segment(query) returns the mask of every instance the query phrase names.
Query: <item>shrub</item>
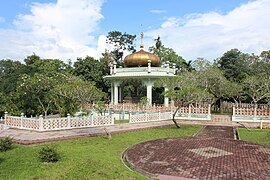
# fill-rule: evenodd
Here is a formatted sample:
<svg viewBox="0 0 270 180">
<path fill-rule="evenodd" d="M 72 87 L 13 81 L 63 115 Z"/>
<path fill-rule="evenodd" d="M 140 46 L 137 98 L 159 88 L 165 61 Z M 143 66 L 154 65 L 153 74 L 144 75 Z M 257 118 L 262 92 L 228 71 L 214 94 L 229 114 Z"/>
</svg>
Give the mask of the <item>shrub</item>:
<svg viewBox="0 0 270 180">
<path fill-rule="evenodd" d="M 11 149 L 12 148 L 13 140 L 13 139 L 9 137 L 4 137 L 6 138 L 0 139 L 0 151 L 3 152 Z"/>
<path fill-rule="evenodd" d="M 45 146 L 41 148 L 39 152 L 39 158 L 41 162 L 57 162 L 60 158 L 60 156 L 55 146 Z"/>
</svg>

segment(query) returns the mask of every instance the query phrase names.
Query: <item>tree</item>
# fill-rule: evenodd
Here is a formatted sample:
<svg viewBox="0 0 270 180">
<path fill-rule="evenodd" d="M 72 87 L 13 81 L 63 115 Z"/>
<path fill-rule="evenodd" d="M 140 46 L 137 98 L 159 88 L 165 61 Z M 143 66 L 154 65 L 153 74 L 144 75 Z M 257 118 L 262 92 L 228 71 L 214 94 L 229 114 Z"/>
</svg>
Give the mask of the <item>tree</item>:
<svg viewBox="0 0 270 180">
<path fill-rule="evenodd" d="M 172 120 L 177 128 L 179 128 L 180 127 L 175 119 L 175 117 L 179 109 L 182 107 L 188 106 L 190 104 L 196 102 L 204 102 L 209 101 L 213 98 L 211 94 L 206 91 L 205 89 L 200 86 L 200 82 L 198 81 L 197 74 L 194 72 L 185 72 L 180 74 L 180 75 L 173 78 L 166 78 L 159 80 L 158 84 L 168 88 L 168 90 L 165 95 L 170 98 L 174 100 L 176 105 L 176 109 L 174 113 L 173 114 L 173 118 Z"/>
<path fill-rule="evenodd" d="M 149 51 L 154 54 L 161 58 L 161 62 L 163 63 L 170 62 L 171 64 L 175 63 L 176 64 L 176 68 L 180 69 L 182 71 L 189 71 L 192 69 L 190 65 L 191 61 L 187 63 L 184 59 L 175 52 L 172 48 L 168 48 L 163 45 L 159 36 L 157 37 L 159 38 L 155 39 L 155 44 L 156 45 L 149 47 Z"/>
<path fill-rule="evenodd" d="M 48 111 L 49 110 L 51 105 L 52 105 L 52 95 L 49 90 L 53 89 L 53 87 L 61 82 L 63 77 L 61 74 L 53 74 L 55 75 L 50 77 L 44 74 L 35 74 L 34 76 L 30 76 L 26 74 L 22 75 L 20 79 L 20 83 L 18 86 L 17 91 L 22 93 L 25 94 L 28 99 L 29 97 L 32 101 L 37 99 L 38 104 L 38 106 L 44 113 L 46 119 Z"/>
<path fill-rule="evenodd" d="M 84 106 L 88 104 L 92 104 L 94 102 L 100 101 L 105 95 L 103 92 L 96 87 L 94 82 L 90 82 L 84 81 L 77 77 L 71 76 L 67 78 L 67 82 L 59 85 L 55 86 L 52 92 L 54 95 L 59 96 L 68 100 L 79 105 L 80 110 L 82 110 Z"/>
<path fill-rule="evenodd" d="M 249 56 L 248 54 L 244 54 L 237 49 L 233 49 L 223 54 L 223 56 L 217 60 L 217 66 L 224 72 L 224 76 L 228 79 L 237 82 L 241 82 L 241 80 L 245 79 L 249 69 L 248 69 L 250 62 Z"/>
<path fill-rule="evenodd" d="M 270 97 L 270 76 L 258 76 L 254 75 L 246 78 L 243 82 L 244 92 L 251 98 L 252 98 L 253 103 L 257 104 L 259 101 Z"/>
<path fill-rule="evenodd" d="M 0 92 L 1 92 L 6 95 L 11 92 L 14 92 L 16 89 L 18 79 L 23 72 L 24 74 L 25 69 L 25 65 L 21 64 L 19 61 L 5 60 L 1 60 L 0 63 L 0 82 L 1 80 L 0 87 Z"/>
<path fill-rule="evenodd" d="M 103 61 L 100 61 L 96 60 L 92 57 L 87 56 L 86 58 L 82 59 L 83 58 L 78 58 L 76 62 L 74 64 L 73 74 L 80 77 L 84 80 L 91 82 L 95 82 L 96 87 L 102 89 L 102 91 L 107 93 L 110 86 L 109 82 L 103 78 L 104 76 L 108 74 L 107 70 L 106 65 Z"/>
<path fill-rule="evenodd" d="M 122 62 L 123 58 L 122 60 L 123 55 L 123 51 L 127 50 L 132 52 L 133 53 L 136 51 L 134 43 L 134 41 L 136 37 L 136 35 L 127 34 L 126 32 L 124 33 L 123 33 L 119 31 L 110 31 L 106 37 L 107 37 L 106 41 L 108 44 L 112 44 L 115 48 L 114 51 L 112 51 L 115 55 L 116 61 L 121 60 Z"/>
<path fill-rule="evenodd" d="M 226 98 L 229 99 L 233 99 L 234 103 L 236 103 L 237 105 L 238 101 L 239 103 L 244 94 L 243 91 L 243 87 L 242 83 L 233 82 L 229 81 L 225 81 L 227 82 L 222 86 L 226 87 Z"/>
<path fill-rule="evenodd" d="M 260 55 L 260 59 L 264 62 L 268 63 L 269 65 L 270 61 L 270 50 L 266 51 L 262 51 Z"/>
<path fill-rule="evenodd" d="M 47 76 L 51 76 L 55 73 L 61 73 L 70 72 L 72 68 L 70 65 L 71 64 L 67 64 L 62 61 L 58 59 L 42 59 L 38 56 L 36 54 L 32 54 L 34 55 L 29 56 L 25 59 L 26 67 L 26 71 L 25 73 L 31 76 L 32 76 L 36 73 L 41 73 L 49 75 Z"/>
</svg>

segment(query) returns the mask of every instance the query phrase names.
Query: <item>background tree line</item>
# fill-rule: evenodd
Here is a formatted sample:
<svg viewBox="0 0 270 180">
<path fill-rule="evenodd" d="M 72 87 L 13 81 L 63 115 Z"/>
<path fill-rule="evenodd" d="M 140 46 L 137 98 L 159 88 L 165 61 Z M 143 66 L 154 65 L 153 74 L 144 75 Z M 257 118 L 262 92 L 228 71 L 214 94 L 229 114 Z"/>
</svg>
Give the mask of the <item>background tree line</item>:
<svg viewBox="0 0 270 180">
<path fill-rule="evenodd" d="M 113 45 L 114 49 L 105 51 L 99 60 L 92 57 L 79 58 L 73 63 L 67 63 L 58 59 L 43 59 L 35 54 L 26 57 L 23 62 L 8 59 L 0 60 L 0 117 L 6 111 L 13 115 L 18 115 L 23 112 L 28 116 L 40 114 L 51 114 L 60 113 L 61 115 L 72 114 L 84 108 L 85 104 L 100 101 L 98 100 L 108 101 L 110 93 L 110 83 L 102 78 L 109 73 L 109 67 L 113 61 L 117 62 L 118 66 L 123 66 L 123 51 L 135 52 L 136 46 L 133 44 L 137 36 L 117 31 L 108 32 L 107 39 L 107 43 Z M 259 55 L 242 53 L 237 49 L 233 49 L 226 52 L 219 58 L 212 62 L 202 58 L 187 61 L 179 55 L 171 48 L 166 47 L 162 44 L 161 37 L 156 38 L 153 46 L 149 47 L 149 51 L 159 56 L 162 63 L 168 62 L 175 63 L 178 70 L 176 78 L 171 80 L 162 80 L 158 83 L 164 85 L 169 88 L 168 96 L 176 100 L 190 102 L 201 99 L 207 100 L 214 104 L 224 100 L 235 102 L 260 103 L 268 103 L 270 99 L 270 51 L 264 51 Z M 157 103 L 163 103 L 162 95 L 163 89 L 156 86 L 153 91 L 154 98 Z"/>
</svg>

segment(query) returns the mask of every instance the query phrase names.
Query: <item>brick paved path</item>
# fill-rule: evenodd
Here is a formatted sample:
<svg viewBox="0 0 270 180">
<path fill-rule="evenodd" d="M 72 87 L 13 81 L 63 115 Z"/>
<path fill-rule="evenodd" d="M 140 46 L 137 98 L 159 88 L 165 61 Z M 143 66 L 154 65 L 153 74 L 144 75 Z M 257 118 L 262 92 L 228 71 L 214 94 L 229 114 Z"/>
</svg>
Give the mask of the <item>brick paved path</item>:
<svg viewBox="0 0 270 180">
<path fill-rule="evenodd" d="M 159 139 L 145 142 L 132 146 L 125 152 L 124 156 L 131 166 L 140 172 L 150 176 L 156 176 L 160 179 L 177 179 L 176 177 L 195 179 L 261 179 L 270 179 L 270 149 L 250 142 L 241 141 L 233 139 L 233 127 L 207 126 L 195 137 L 190 137 L 170 139 Z"/>
<path fill-rule="evenodd" d="M 234 129 L 233 127 L 223 126 L 207 126 L 203 128 L 201 132 L 197 135 L 197 137 L 204 138 L 209 138 L 213 137 L 218 138 L 229 138 L 234 139 Z"/>
</svg>

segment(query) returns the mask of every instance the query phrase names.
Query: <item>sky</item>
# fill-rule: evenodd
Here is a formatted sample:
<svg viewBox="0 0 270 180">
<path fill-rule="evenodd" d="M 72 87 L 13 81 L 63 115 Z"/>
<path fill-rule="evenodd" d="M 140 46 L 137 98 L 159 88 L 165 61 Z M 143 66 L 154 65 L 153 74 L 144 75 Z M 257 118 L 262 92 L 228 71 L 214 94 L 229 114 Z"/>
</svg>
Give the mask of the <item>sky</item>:
<svg viewBox="0 0 270 180">
<path fill-rule="evenodd" d="M 145 32 L 144 44 L 146 50 L 154 44 L 154 39 L 160 36 L 162 42 L 165 46 L 173 49 L 186 60 L 194 60 L 199 57 L 212 61 L 217 58 L 222 56 L 225 52 L 231 49 L 236 48 L 245 53 L 251 53 L 260 54 L 261 51 L 270 50 L 270 0 L 229 0 L 223 1 L 211 0 L 113 0 L 0 0 L 0 59 L 10 59 L 22 61 L 26 57 L 34 53 L 44 58 L 49 58 L 75 61 L 77 57 L 91 56 L 97 59 L 101 57 L 101 53 L 106 49 L 111 49 L 112 47 L 106 43 L 106 36 L 109 31 L 116 31 L 125 32 L 129 34 L 137 35 L 136 44 L 137 49 L 139 49 L 140 43 L 140 33 Z"/>
</svg>

